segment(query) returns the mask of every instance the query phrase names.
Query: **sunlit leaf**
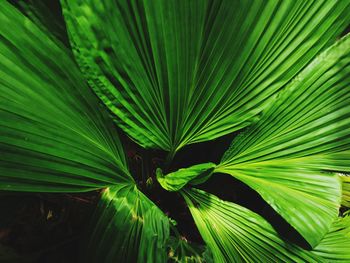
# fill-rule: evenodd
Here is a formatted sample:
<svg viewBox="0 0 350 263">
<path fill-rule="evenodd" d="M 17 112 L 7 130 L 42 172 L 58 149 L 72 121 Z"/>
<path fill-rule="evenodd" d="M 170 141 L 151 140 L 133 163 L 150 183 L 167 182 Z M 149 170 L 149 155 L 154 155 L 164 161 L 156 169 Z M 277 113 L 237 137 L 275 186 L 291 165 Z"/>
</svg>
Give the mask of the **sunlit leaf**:
<svg viewBox="0 0 350 263">
<path fill-rule="evenodd" d="M 350 215 L 343 218 L 339 218 L 333 222 L 330 230 L 316 247 L 310 251 L 305 250 L 297 246 L 283 240 L 269 223 L 261 216 L 251 211 L 236 204 L 224 201 L 211 194 L 196 189 L 188 190 L 182 192 L 189 207 L 192 215 L 203 238 L 213 253 L 215 262 L 321 262 L 348 262 L 350 258 Z"/>
<path fill-rule="evenodd" d="M 260 120 L 246 131 L 234 139 L 231 147 L 226 153 L 221 163 L 214 171 L 228 173 L 247 184 L 256 191 L 282 216 L 314 247 L 328 231 L 331 224 L 337 216 L 341 198 L 341 187 L 339 178 L 333 171 L 344 172 L 350 170 L 350 36 L 346 36 L 319 56 L 289 84 L 283 92 L 276 97 L 274 102 L 263 114 Z"/>
<path fill-rule="evenodd" d="M 349 208 L 350 208 L 350 177 L 347 175 L 341 175 L 340 177 L 342 184 L 342 200 L 341 202 L 342 206 Z"/>
<path fill-rule="evenodd" d="M 214 163 L 204 163 L 181 169 L 177 171 L 168 174 L 164 176 L 161 170 L 157 169 L 156 173 L 157 175 L 157 179 L 161 186 L 168 191 L 178 191 L 188 183 L 194 185 L 202 183 L 206 181 L 212 174 L 216 166 Z"/>
<path fill-rule="evenodd" d="M 350 262 L 350 215 L 343 218 L 339 218 L 333 223 L 329 233 L 327 233 L 318 246 L 316 246 L 312 252 L 313 253 L 322 257 L 328 262 Z"/>
<path fill-rule="evenodd" d="M 214 262 L 312 262 L 323 262 L 322 258 L 298 247 L 282 240 L 272 226 L 263 218 L 257 214 L 245 208 L 230 202 L 223 201 L 215 196 L 200 190 L 193 189 L 183 191 L 182 193 L 186 201 L 200 233 L 213 254 Z"/>
<path fill-rule="evenodd" d="M 89 227 L 90 233 L 87 243 L 82 251 L 82 262 L 147 262 L 151 263 L 162 262 L 166 262 L 167 254 L 166 243 L 169 237 L 169 220 L 157 206 L 156 206 L 134 186 L 124 185 L 120 185 L 108 189 L 104 192 L 93 220 Z"/>
</svg>

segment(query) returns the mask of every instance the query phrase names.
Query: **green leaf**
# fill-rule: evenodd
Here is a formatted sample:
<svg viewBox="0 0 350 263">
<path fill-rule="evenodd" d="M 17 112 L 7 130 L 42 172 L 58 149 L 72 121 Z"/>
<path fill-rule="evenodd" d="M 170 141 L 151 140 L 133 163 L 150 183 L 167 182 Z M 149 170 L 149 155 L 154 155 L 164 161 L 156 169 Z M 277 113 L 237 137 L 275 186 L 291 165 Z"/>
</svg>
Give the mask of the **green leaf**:
<svg viewBox="0 0 350 263">
<path fill-rule="evenodd" d="M 86 191 L 111 185 L 121 182 L 134 182 L 128 172 L 124 153 L 115 128 L 99 103 L 94 93 L 90 91 L 84 81 L 78 68 L 64 49 L 15 8 L 5 1 L 0 2 L 0 116 L 0 190 L 23 191 L 60 192 Z"/>
<path fill-rule="evenodd" d="M 210 252 L 205 246 L 201 246 L 197 244 L 189 242 L 184 238 L 180 238 L 171 236 L 167 242 L 168 248 L 168 257 L 169 257 L 167 262 L 171 262 L 184 263 L 182 262 L 191 263 L 209 263 L 213 262 L 211 257 Z"/>
<path fill-rule="evenodd" d="M 341 202 L 342 206 L 349 208 L 350 208 L 350 177 L 347 175 L 342 175 L 338 176 L 340 177 L 342 184 L 342 200 Z"/>
<path fill-rule="evenodd" d="M 332 172 L 350 171 L 350 36 L 346 36 L 318 57 L 290 83 L 263 114 L 260 121 L 236 138 L 218 166 L 216 172 L 228 173 L 247 184 L 254 189 L 314 247 L 328 231 L 331 224 L 337 215 L 340 204 L 341 190 L 338 176 Z"/>
<path fill-rule="evenodd" d="M 269 99 L 297 74 L 316 54 L 334 40 L 346 27 L 350 21 L 350 1 L 267 1 L 262 0 L 240 1 L 207 1 L 203 0 L 189 1 L 117 1 L 85 0 L 73 1 L 61 0 L 67 26 L 78 63 L 88 79 L 90 84 L 107 107 L 114 113 L 116 121 L 120 127 L 144 147 L 158 147 L 173 153 L 185 145 L 214 139 L 242 128 L 248 126 L 269 103 Z"/>
<path fill-rule="evenodd" d="M 16 7 L 24 14 L 43 31 L 47 34 L 48 37 L 53 37 L 56 41 L 58 40 L 67 47 L 70 47 L 68 37 L 63 18 L 62 13 L 59 12 L 60 8 L 60 1 L 58 0 L 45 1 L 39 0 L 7 0 L 11 3 Z"/>
<path fill-rule="evenodd" d="M 350 262 L 350 216 L 347 216 L 343 218 L 338 218 L 333 224 L 329 233 L 328 232 L 321 242 L 312 252 L 313 253 L 324 258 L 328 262 Z"/>
<path fill-rule="evenodd" d="M 82 262 L 148 262 L 152 263 L 161 262 L 166 262 L 167 255 L 166 250 L 166 243 L 169 237 L 169 220 L 157 206 L 156 206 L 134 186 L 126 185 L 119 185 L 114 187 L 109 188 L 105 191 L 89 228 L 91 231 L 86 245 L 82 251 Z"/>
<path fill-rule="evenodd" d="M 213 254 L 214 262 L 218 263 L 235 262 L 323 262 L 322 258 L 293 244 L 284 242 L 271 225 L 263 218 L 259 215 L 245 208 L 233 203 L 221 200 L 215 196 L 200 190 L 195 189 L 187 190 L 181 192 L 184 197 L 200 233 Z"/>
<path fill-rule="evenodd" d="M 236 204 L 221 200 L 215 196 L 200 190 L 192 189 L 181 192 L 185 198 L 197 226 L 206 244 L 210 247 L 214 257 L 215 262 L 325 262 L 349 262 L 350 258 L 350 216 L 336 219 L 332 224 L 330 230 L 316 247 L 311 251 L 304 250 L 297 246 L 282 240 L 272 226 L 261 216 L 251 211 Z"/>
<path fill-rule="evenodd" d="M 332 174 L 321 173 L 307 169 L 298 168 L 298 163 L 291 163 L 286 165 L 282 162 L 280 166 L 275 166 L 259 165 L 246 167 L 242 170 L 225 171 L 248 185 L 255 190 L 291 225 L 297 230 L 312 247 L 316 246 L 328 231 L 331 224 L 337 216 L 339 208 L 341 193 L 341 186 L 337 176 Z"/>
<path fill-rule="evenodd" d="M 156 173 L 157 179 L 161 186 L 168 191 L 177 191 L 189 183 L 193 185 L 201 184 L 207 180 L 212 174 L 217 164 L 211 163 L 204 163 L 185 168 L 179 169 L 179 170 L 168 174 L 164 176 L 160 168 L 157 169 Z"/>
</svg>

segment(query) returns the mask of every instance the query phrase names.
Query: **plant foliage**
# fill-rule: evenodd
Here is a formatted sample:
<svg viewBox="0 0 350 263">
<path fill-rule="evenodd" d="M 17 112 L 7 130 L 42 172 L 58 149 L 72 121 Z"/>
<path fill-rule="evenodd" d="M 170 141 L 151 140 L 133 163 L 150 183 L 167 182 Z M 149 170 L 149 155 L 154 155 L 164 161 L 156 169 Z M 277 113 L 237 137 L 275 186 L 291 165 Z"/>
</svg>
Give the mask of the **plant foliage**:
<svg viewBox="0 0 350 263">
<path fill-rule="evenodd" d="M 262 1 L 198 0 L 194 1 L 60 0 L 67 31 L 59 21 L 48 19 L 46 5 L 35 1 L 20 1 L 20 10 L 5 0 L 0 2 L 0 190 L 34 192 L 84 192 L 100 189 L 104 190 L 87 232 L 81 255 L 81 262 L 346 262 L 350 260 L 350 215 L 339 213 L 339 209 L 349 207 L 350 139 L 350 36 L 338 37 L 350 23 L 350 1 Z M 167 164 L 157 169 L 156 180 L 165 190 L 180 193 L 187 205 L 205 244 L 193 244 L 181 237 L 169 217 L 141 191 L 135 174 L 131 174 L 116 125 L 143 148 L 161 149 L 168 152 Z M 264 217 L 244 207 L 201 190 L 201 184 L 223 173 L 232 176 L 256 191 L 309 245 L 309 249 L 303 248 L 284 238 Z M 175 154 L 186 145 L 208 141 L 239 131 L 219 163 L 208 162 L 173 171 L 167 168 Z"/>
</svg>

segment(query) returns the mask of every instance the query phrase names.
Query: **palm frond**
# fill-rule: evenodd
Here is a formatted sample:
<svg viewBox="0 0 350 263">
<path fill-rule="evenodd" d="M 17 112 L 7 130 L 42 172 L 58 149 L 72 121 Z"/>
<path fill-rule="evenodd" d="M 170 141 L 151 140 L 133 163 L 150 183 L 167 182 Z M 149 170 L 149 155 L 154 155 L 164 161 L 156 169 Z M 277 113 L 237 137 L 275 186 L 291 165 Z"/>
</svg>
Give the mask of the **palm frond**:
<svg viewBox="0 0 350 263">
<path fill-rule="evenodd" d="M 101 99 L 115 115 L 117 124 L 139 143 L 146 147 L 155 147 L 174 152 L 187 144 L 211 140 L 248 126 L 269 102 L 269 98 L 278 91 L 290 80 L 321 50 L 334 40 L 349 23 L 350 2 L 346 1 L 265 1 L 261 0 L 241 1 L 135 1 L 108 1 L 92 0 L 70 1 L 62 0 L 64 15 L 77 60 L 93 88 Z"/>
<path fill-rule="evenodd" d="M 350 39 L 348 35 L 320 55 L 280 94 L 275 99 L 274 103 L 263 113 L 261 120 L 235 139 L 220 164 L 214 171 L 227 173 L 244 182 L 254 189 L 304 237 L 313 246 L 317 245 L 328 230 L 332 222 L 337 215 L 341 196 L 341 189 L 338 176 L 332 172 L 336 171 L 341 172 L 350 171 Z"/>
<path fill-rule="evenodd" d="M 201 184 L 207 180 L 213 173 L 216 166 L 214 163 L 204 163 L 185 168 L 179 169 L 179 170 L 168 174 L 164 176 L 160 168 L 157 169 L 156 173 L 157 179 L 161 186 L 168 191 L 178 191 L 182 188 L 189 183 L 193 185 Z"/>
<path fill-rule="evenodd" d="M 39 0 L 7 0 L 26 16 L 42 30 L 49 37 L 54 38 L 57 44 L 62 44 L 68 48 L 70 47 L 68 37 L 65 26 L 64 21 L 62 14 L 57 12 L 61 9 L 59 7 L 60 1 L 58 0 L 45 1 Z M 68 51 L 71 53 L 71 50 Z"/>
<path fill-rule="evenodd" d="M 326 235 L 318 246 L 316 246 L 312 252 L 313 253 L 324 258 L 328 262 L 350 262 L 350 215 L 343 218 L 339 218 L 333 223 L 329 233 L 326 234 Z"/>
<path fill-rule="evenodd" d="M 183 238 L 180 238 L 171 236 L 167 243 L 169 249 L 168 256 L 169 258 L 167 262 L 182 263 L 184 262 L 189 263 L 210 263 L 214 261 L 211 256 L 211 252 L 204 246 L 192 243 Z"/>
<path fill-rule="evenodd" d="M 350 208 L 350 177 L 347 175 L 341 175 L 340 177 L 342 184 L 342 200 L 341 202 L 342 206 L 349 208 Z"/>
<path fill-rule="evenodd" d="M 184 197 L 192 215 L 200 233 L 213 254 L 214 262 L 307 262 L 323 262 L 322 258 L 291 243 L 287 243 L 279 237 L 278 233 L 274 229 L 266 220 L 259 215 L 245 208 L 233 203 L 224 201 L 211 194 L 195 189 L 185 190 L 181 192 Z"/>
<path fill-rule="evenodd" d="M 85 83 L 77 66 L 64 49 L 15 8 L 5 1 L 0 2 L 0 89 L 0 189 L 16 191 L 52 191 L 56 192 L 67 191 L 86 191 L 104 187 L 121 182 L 133 182 L 128 171 L 122 147 L 117 133 L 97 99 Z"/>
<path fill-rule="evenodd" d="M 166 243 L 169 237 L 169 220 L 157 206 L 156 206 L 134 186 L 120 184 L 106 190 L 102 197 L 89 229 L 87 242 L 83 249 L 82 262 L 166 262 L 167 256 Z"/>
<path fill-rule="evenodd" d="M 305 250 L 289 242 L 282 240 L 272 226 L 261 216 L 251 211 L 236 204 L 221 200 L 215 196 L 200 190 L 194 189 L 181 191 L 189 207 L 192 215 L 203 238 L 213 253 L 215 262 L 325 262 L 348 262 L 350 259 L 350 216 L 339 218 L 334 221 L 330 230 L 316 247 L 310 251 Z"/>
</svg>

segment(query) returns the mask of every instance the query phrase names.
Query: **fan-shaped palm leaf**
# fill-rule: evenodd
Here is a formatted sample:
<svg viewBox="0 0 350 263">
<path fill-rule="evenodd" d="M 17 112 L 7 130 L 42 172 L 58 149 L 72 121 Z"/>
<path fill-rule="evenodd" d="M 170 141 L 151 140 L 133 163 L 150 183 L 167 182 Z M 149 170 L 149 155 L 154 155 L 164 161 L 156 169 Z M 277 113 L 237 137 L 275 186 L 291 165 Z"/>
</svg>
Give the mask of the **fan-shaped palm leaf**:
<svg viewBox="0 0 350 263">
<path fill-rule="evenodd" d="M 340 177 L 342 184 L 342 202 L 341 204 L 345 207 L 350 208 L 350 177 L 346 175 L 341 175 Z"/>
<path fill-rule="evenodd" d="M 75 64 L 65 51 L 28 19 L 6 2 L 1 2 L 0 15 L 0 86 L 1 90 L 0 97 L 0 189 L 4 190 L 29 191 L 85 191 L 132 180 L 127 168 L 123 151 L 115 128 L 110 124 L 107 116 L 94 94 L 88 88 Z"/>
<path fill-rule="evenodd" d="M 143 146 L 161 148 L 173 152 L 187 144 L 210 140 L 247 126 L 264 107 L 270 97 L 292 78 L 297 73 L 323 48 L 339 34 L 349 22 L 350 3 L 346 1 L 223 1 L 104 1 L 89 0 L 69 1 L 63 0 L 63 5 L 65 18 L 78 62 L 85 73 L 96 93 L 115 115 L 117 123 L 130 135 Z"/>
<path fill-rule="evenodd" d="M 260 193 L 265 200 L 292 225 L 297 229 L 312 246 L 317 245 L 319 241 L 328 230 L 330 224 L 337 215 L 340 201 L 341 190 L 338 176 L 332 173 L 323 171 L 350 171 L 350 36 L 347 36 L 317 58 L 278 96 L 273 104 L 263 115 L 261 120 L 235 139 L 216 171 L 227 173 L 244 182 Z"/>
<path fill-rule="evenodd" d="M 63 17 L 59 11 L 60 11 L 59 5 L 59 1 L 53 1 L 31 0 L 7 0 L 11 3 L 34 23 L 44 32 L 47 37 L 51 37 L 57 44 L 64 44 L 67 48 L 70 47 L 68 38 L 64 22 Z M 71 49 L 68 50 L 71 54 Z"/>
<path fill-rule="evenodd" d="M 181 191 L 190 209 L 192 215 L 203 238 L 213 253 L 215 262 L 328 262 L 333 260 L 342 259 L 347 260 L 350 256 L 349 245 L 349 240 L 350 222 L 349 217 L 336 221 L 330 231 L 313 251 L 307 251 L 300 248 L 281 239 L 278 234 L 270 224 L 263 218 L 257 214 L 236 204 L 221 200 L 215 196 L 200 190 L 193 189 Z"/>
<path fill-rule="evenodd" d="M 166 244 L 169 237 L 169 221 L 162 211 L 158 208 L 134 186 L 120 184 L 112 188 L 108 188 L 103 195 L 93 221 L 90 227 L 90 235 L 82 256 L 83 262 L 166 262 L 167 255 L 166 250 Z"/>
<path fill-rule="evenodd" d="M 215 168 L 214 172 L 228 173 L 247 184 L 254 189 L 304 237 L 312 246 L 316 246 L 321 239 L 328 231 L 331 224 L 338 213 L 341 197 L 341 184 L 338 176 L 333 173 L 321 170 L 350 171 L 350 164 L 350 102 L 350 36 L 347 36 L 316 58 L 275 100 L 274 104 L 263 113 L 261 120 L 235 139 L 219 165 Z M 174 172 L 164 177 L 158 176 L 160 184 L 167 190 L 179 190 L 188 182 L 195 184 L 194 178 L 198 176 L 206 178 L 212 173 L 215 166 L 210 162 Z"/>
<path fill-rule="evenodd" d="M 132 1 L 62 0 L 66 20 L 77 61 L 96 93 L 113 114 L 119 126 L 143 146 L 161 148 L 171 152 L 170 156 L 186 144 L 210 140 L 253 124 L 249 129 L 236 138 L 220 164 L 207 163 L 180 170 L 164 177 L 158 169 L 158 180 L 166 190 L 177 191 L 189 183 L 200 184 L 215 172 L 228 173 L 252 187 L 314 247 L 312 252 L 285 242 L 265 219 L 249 210 L 199 190 L 182 190 L 198 228 L 217 262 L 242 262 L 298 261 L 317 262 L 349 259 L 349 217 L 336 220 L 341 198 L 341 179 L 334 172 L 350 172 L 350 91 L 350 37 L 345 38 L 329 49 L 303 70 L 316 54 L 331 43 L 350 21 L 350 1 L 344 1 L 186 1 Z M 26 17 L 3 0 L 0 5 L 0 190 L 60 192 L 86 191 L 106 187 L 92 223 L 83 260 L 94 262 L 164 262 L 167 258 L 166 250 L 169 239 L 169 219 L 137 187 L 128 170 L 118 134 L 97 98 L 89 89 L 66 49 L 51 35 L 38 14 Z M 177 250 L 174 259 L 201 259 L 198 253 L 185 243 L 173 243 Z M 343 204 L 347 185 L 343 179 Z M 302 70 L 302 72 L 291 84 L 285 85 Z"/>
<path fill-rule="evenodd" d="M 350 216 L 347 216 L 343 218 L 338 218 L 332 225 L 330 231 L 326 235 L 318 246 L 316 246 L 312 252 L 313 253 L 324 258 L 328 262 L 350 262 L 350 254 L 349 250 L 350 246 Z"/>
</svg>

